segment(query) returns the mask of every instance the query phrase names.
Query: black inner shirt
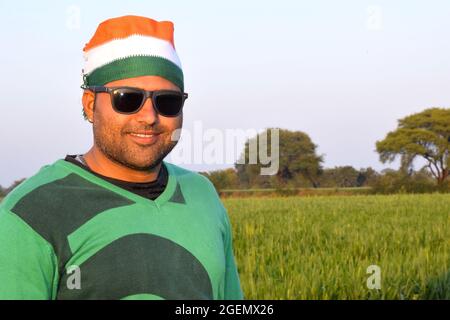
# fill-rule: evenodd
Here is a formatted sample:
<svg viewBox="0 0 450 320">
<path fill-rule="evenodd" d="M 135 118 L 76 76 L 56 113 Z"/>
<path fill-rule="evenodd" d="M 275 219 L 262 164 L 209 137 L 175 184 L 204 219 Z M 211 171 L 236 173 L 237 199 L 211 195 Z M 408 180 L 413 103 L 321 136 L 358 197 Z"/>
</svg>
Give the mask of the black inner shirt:
<svg viewBox="0 0 450 320">
<path fill-rule="evenodd" d="M 165 189 L 167 185 L 168 179 L 168 172 L 166 167 L 163 162 L 157 178 L 155 181 L 141 183 L 139 182 L 130 182 L 116 179 L 109 177 L 104 176 L 91 170 L 86 164 L 82 162 L 79 155 L 66 155 L 64 160 L 74 164 L 105 180 L 117 186 L 127 190 L 140 196 L 147 198 L 151 200 L 155 200 Z"/>
</svg>

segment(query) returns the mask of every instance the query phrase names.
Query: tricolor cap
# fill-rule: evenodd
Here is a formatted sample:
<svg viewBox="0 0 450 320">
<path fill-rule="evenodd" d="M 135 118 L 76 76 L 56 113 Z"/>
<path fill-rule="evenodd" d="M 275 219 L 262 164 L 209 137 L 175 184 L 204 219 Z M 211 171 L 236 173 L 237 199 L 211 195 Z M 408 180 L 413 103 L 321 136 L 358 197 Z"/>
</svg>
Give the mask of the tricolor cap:
<svg viewBox="0 0 450 320">
<path fill-rule="evenodd" d="M 85 63 L 83 70 L 83 86 L 98 85 L 104 85 L 109 82 L 122 79 L 148 75 L 160 76 L 170 81 L 184 91 L 184 85 L 182 67 L 174 45 L 174 27 L 171 21 L 158 21 L 144 17 L 130 15 L 109 19 L 100 24 L 91 40 L 86 44 L 83 50 Z"/>
</svg>

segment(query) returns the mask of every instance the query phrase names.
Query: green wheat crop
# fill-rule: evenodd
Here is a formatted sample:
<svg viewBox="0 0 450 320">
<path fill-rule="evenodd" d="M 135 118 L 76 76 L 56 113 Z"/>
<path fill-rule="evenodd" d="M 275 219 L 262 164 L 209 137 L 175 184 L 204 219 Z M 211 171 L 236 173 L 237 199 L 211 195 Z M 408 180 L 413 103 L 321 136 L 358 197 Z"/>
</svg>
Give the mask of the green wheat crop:
<svg viewBox="0 0 450 320">
<path fill-rule="evenodd" d="M 317 197 L 229 198 L 223 200 L 229 214 L 233 229 L 233 245 L 245 298 L 250 299 L 450 299 L 450 194 L 429 194 L 425 195 L 412 195 Z M 369 265 L 378 265 L 381 271 L 381 289 L 368 289 L 367 280 L 371 275 L 366 272 Z"/>
</svg>

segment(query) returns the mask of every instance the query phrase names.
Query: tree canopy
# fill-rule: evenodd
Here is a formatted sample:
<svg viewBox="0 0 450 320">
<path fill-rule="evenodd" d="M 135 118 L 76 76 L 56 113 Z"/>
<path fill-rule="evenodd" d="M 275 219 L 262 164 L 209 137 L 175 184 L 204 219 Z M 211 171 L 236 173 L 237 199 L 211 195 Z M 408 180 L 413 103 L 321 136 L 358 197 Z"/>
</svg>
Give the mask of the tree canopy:
<svg viewBox="0 0 450 320">
<path fill-rule="evenodd" d="M 235 166 L 241 181 L 243 180 L 251 186 L 254 182 L 265 178 L 260 176 L 260 171 L 261 167 L 267 167 L 260 160 L 258 154 L 258 160 L 256 164 L 250 163 L 249 156 L 250 146 L 252 142 L 258 144 L 261 140 L 264 142 L 257 147 L 264 147 L 267 145 L 268 152 L 267 153 L 278 160 L 279 166 L 275 175 L 283 184 L 298 175 L 301 175 L 310 182 L 312 186 L 317 187 L 317 176 L 321 173 L 322 169 L 323 156 L 316 153 L 317 146 L 306 133 L 299 131 L 291 131 L 277 128 L 279 140 L 277 146 L 273 146 L 269 143 L 271 136 L 273 129 L 269 128 L 262 133 L 247 141 L 239 162 Z M 261 139 L 266 136 L 267 139 Z"/>
<path fill-rule="evenodd" d="M 412 167 L 414 160 L 418 157 L 422 157 L 426 162 L 426 167 L 436 180 L 438 185 L 443 184 L 449 174 L 449 168 L 450 160 L 449 156 L 450 138 L 450 109 L 440 108 L 431 108 L 418 113 L 411 115 L 399 120 L 397 129 L 388 133 L 384 139 L 376 142 L 376 149 L 383 163 L 394 161 L 398 156 L 401 159 L 402 167 L 407 168 Z"/>
</svg>

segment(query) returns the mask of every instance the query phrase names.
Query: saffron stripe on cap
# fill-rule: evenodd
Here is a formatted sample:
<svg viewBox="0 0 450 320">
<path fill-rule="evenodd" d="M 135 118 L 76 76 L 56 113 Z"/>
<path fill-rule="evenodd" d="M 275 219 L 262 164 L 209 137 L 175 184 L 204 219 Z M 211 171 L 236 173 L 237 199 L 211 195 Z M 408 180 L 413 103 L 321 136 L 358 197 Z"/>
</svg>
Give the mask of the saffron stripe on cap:
<svg viewBox="0 0 450 320">
<path fill-rule="evenodd" d="M 149 18 L 129 15 L 121 17 L 109 19 L 99 24 L 99 25 L 93 37 L 84 47 L 83 51 L 88 51 L 95 47 L 116 39 L 120 39 L 128 37 L 134 34 L 137 34 L 151 36 L 165 40 L 171 43 L 175 48 L 173 39 L 174 27 L 172 22 L 168 21 L 163 21 L 159 22 Z"/>
</svg>

